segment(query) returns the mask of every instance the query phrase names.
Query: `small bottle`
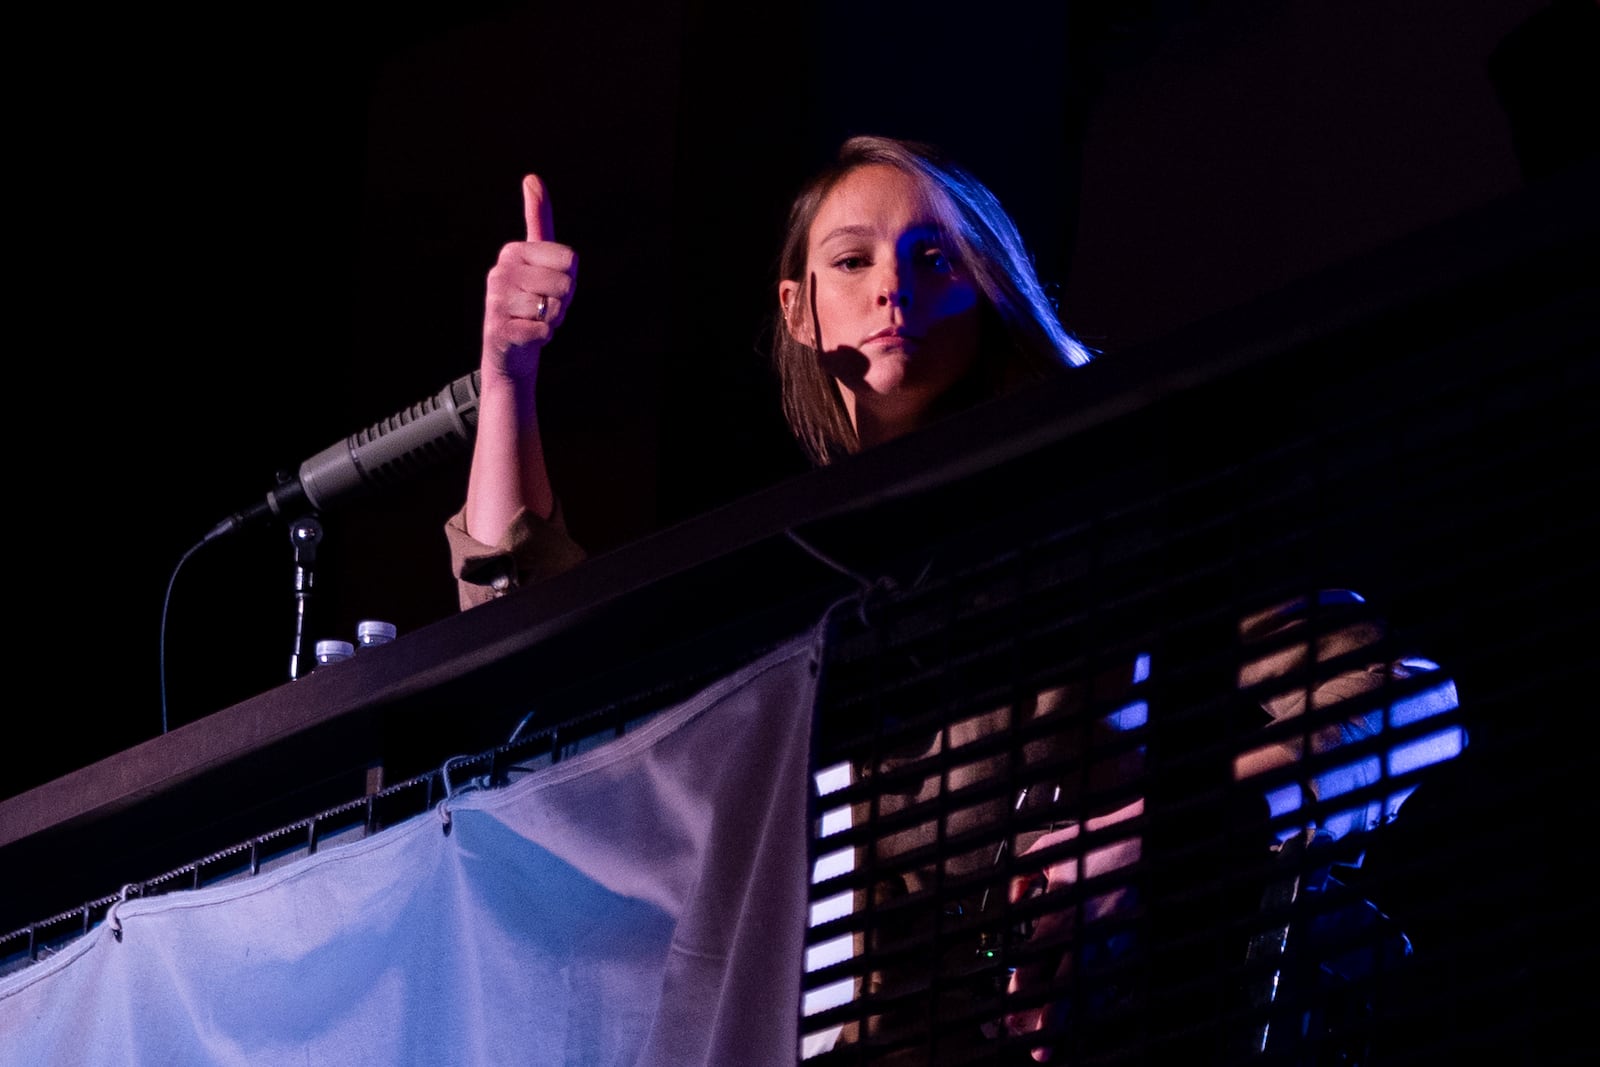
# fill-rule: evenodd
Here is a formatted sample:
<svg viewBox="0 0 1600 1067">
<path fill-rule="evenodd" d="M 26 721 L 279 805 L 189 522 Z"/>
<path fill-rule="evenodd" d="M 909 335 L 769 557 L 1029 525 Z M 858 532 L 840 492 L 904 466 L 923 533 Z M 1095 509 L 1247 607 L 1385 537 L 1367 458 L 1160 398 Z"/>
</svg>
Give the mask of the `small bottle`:
<svg viewBox="0 0 1600 1067">
<path fill-rule="evenodd" d="M 316 642 L 315 649 L 316 666 L 320 667 L 350 659 L 355 655 L 355 648 L 350 642 L 334 639 L 324 639 Z"/>
<path fill-rule="evenodd" d="M 377 620 L 362 620 L 357 625 L 356 649 L 367 649 L 393 641 L 397 635 L 397 629 L 394 623 Z"/>
</svg>

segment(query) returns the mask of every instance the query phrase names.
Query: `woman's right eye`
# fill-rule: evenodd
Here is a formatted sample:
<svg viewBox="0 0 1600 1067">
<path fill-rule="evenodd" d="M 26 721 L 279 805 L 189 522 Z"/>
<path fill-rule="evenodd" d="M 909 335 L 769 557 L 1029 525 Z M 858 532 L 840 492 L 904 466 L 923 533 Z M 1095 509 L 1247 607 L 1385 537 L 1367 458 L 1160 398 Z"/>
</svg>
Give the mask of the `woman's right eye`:
<svg viewBox="0 0 1600 1067">
<path fill-rule="evenodd" d="M 868 265 L 868 260 L 864 255 L 850 254 L 835 258 L 834 267 L 848 272 L 858 270 Z"/>
</svg>

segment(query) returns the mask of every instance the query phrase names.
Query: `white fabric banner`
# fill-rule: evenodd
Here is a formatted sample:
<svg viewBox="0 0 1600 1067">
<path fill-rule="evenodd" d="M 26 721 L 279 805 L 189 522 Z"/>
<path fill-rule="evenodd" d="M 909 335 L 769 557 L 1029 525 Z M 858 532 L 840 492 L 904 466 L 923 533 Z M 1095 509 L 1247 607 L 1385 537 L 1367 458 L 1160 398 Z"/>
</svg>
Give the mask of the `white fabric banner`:
<svg viewBox="0 0 1600 1067">
<path fill-rule="evenodd" d="M 808 634 L 620 738 L 495 790 L 460 793 L 448 800 L 449 828 L 438 810 L 252 879 L 118 904 L 113 917 L 51 958 L 0 981 L 0 1064 L 12 1065 L 502 1065 L 761 1065 L 796 1060 L 806 896 L 808 756 L 814 680 Z"/>
</svg>

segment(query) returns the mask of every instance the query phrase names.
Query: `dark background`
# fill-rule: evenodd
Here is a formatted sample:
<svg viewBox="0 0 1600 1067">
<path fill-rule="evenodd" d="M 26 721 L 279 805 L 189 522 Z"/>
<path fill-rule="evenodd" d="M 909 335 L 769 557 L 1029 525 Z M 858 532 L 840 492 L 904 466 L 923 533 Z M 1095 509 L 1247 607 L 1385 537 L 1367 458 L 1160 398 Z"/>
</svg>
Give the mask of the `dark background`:
<svg viewBox="0 0 1600 1067">
<path fill-rule="evenodd" d="M 939 142 L 987 181 L 1017 218 L 1069 327 L 1106 358 L 1511 193 L 1594 150 L 1597 6 L 1589 0 L 1289 2 L 823 3 L 751 11 L 730 2 L 636 2 L 573 9 L 549 3 L 482 2 L 322 11 L 285 7 L 203 16 L 83 15 L 71 24 L 15 26 L 14 49 L 35 53 L 41 72 L 14 102 L 11 202 L 20 285 L 12 307 L 16 407 L 11 505 L 20 612 L 6 794 L 19 791 L 287 681 L 293 629 L 293 556 L 284 527 L 266 526 L 189 551 L 225 515 L 264 498 L 276 472 L 437 391 L 477 365 L 483 279 L 501 243 L 521 237 L 520 175 L 536 170 L 550 189 L 558 237 L 582 255 L 578 303 L 546 357 L 541 399 L 553 469 L 574 533 L 599 553 L 805 469 L 780 420 L 764 348 L 783 216 L 794 190 L 849 133 L 878 132 Z M 353 636 L 357 619 L 384 618 L 410 633 L 457 610 L 440 526 L 464 495 L 464 461 L 329 509 L 307 639 Z"/>
</svg>

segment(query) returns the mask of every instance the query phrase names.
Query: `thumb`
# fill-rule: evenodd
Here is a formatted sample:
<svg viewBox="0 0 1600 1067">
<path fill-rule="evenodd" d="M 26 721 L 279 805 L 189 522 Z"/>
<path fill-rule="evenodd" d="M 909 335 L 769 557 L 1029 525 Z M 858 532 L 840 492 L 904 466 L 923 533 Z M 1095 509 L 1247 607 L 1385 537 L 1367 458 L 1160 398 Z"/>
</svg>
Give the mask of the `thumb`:
<svg viewBox="0 0 1600 1067">
<path fill-rule="evenodd" d="M 532 242 L 553 240 L 554 234 L 551 210 L 543 183 L 537 175 L 526 175 L 522 184 L 527 241 Z"/>
</svg>

